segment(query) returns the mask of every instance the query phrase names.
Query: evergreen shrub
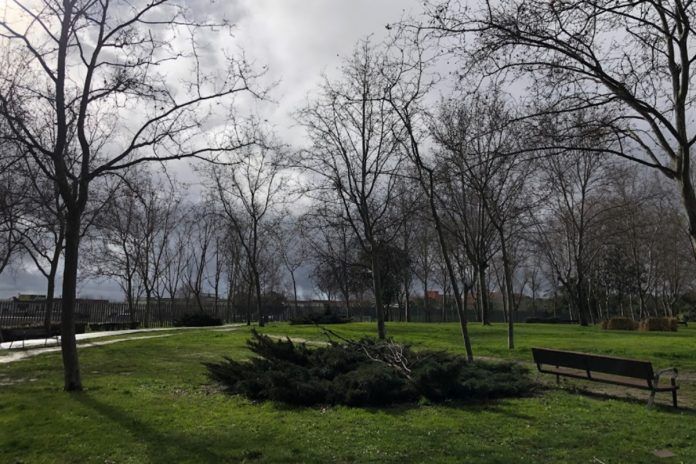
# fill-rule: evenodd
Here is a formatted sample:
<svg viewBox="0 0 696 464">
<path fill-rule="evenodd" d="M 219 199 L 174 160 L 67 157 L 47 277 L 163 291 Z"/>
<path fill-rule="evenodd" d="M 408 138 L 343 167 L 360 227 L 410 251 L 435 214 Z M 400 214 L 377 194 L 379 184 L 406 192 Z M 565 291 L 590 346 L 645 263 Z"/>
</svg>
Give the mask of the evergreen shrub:
<svg viewBox="0 0 696 464">
<path fill-rule="evenodd" d="M 290 339 L 276 340 L 252 330 L 252 338 L 246 343 L 255 355 L 250 361 L 239 361 L 229 358 L 213 363 L 206 363 L 209 377 L 222 385 L 228 393 L 242 395 L 253 400 L 270 400 L 297 405 L 338 404 L 353 406 L 380 406 L 425 400 L 435 402 L 453 400 L 476 401 L 529 395 L 535 389 L 527 369 L 519 364 L 507 362 L 494 363 L 478 361 L 468 362 L 463 356 L 437 351 L 415 351 L 410 346 L 367 338 L 355 341 L 330 342 L 325 346 L 310 349 L 303 343 L 293 343 Z"/>
</svg>

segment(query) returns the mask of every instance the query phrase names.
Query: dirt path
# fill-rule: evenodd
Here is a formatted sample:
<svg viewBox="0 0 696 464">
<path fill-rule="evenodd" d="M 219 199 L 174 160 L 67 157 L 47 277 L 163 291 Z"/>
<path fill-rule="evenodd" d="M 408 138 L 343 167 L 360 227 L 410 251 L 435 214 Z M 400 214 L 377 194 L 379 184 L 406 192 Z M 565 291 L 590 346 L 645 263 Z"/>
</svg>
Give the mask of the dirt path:
<svg viewBox="0 0 696 464">
<path fill-rule="evenodd" d="M 109 331 L 90 332 L 76 335 L 77 341 L 123 335 L 139 333 L 162 332 L 182 331 L 191 330 L 213 330 L 226 331 L 235 329 L 244 325 L 242 324 L 229 324 L 222 326 L 218 326 L 212 329 L 209 327 L 178 327 L 156 328 L 134 329 L 127 330 Z M 41 348 L 60 345 L 60 337 L 55 337 L 44 339 L 34 339 L 22 341 L 8 342 L 0 343 L 0 349 L 14 349 Z"/>
</svg>

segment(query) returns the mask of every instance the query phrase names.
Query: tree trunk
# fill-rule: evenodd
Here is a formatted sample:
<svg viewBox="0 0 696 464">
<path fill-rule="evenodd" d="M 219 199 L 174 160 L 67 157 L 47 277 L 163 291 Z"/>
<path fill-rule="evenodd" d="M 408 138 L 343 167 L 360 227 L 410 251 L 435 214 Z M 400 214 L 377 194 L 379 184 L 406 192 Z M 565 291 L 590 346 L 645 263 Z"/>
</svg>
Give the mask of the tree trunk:
<svg viewBox="0 0 696 464">
<path fill-rule="evenodd" d="M 502 254 L 505 294 L 504 301 L 508 322 L 508 349 L 512 350 L 515 348 L 514 339 L 514 316 L 513 312 L 514 304 L 514 292 L 512 282 L 512 268 L 508 254 L 506 242 L 501 233 Z"/>
<path fill-rule="evenodd" d="M 478 269 L 478 278 L 479 296 L 481 312 L 481 320 L 483 325 L 491 325 L 490 320 L 490 309 L 487 286 L 486 281 L 486 275 L 485 266 L 481 265 Z"/>
<path fill-rule="evenodd" d="M 690 164 L 691 160 L 689 147 L 679 149 L 683 153 L 681 157 L 683 163 L 681 167 L 682 171 L 681 175 L 678 181 L 681 199 L 687 216 L 689 228 L 689 235 L 692 247 L 692 253 L 696 259 L 696 193 L 694 189 L 691 177 L 691 173 Z"/>
<path fill-rule="evenodd" d="M 64 390 L 69 391 L 78 391 L 82 390 L 75 331 L 75 315 L 80 233 L 80 212 L 69 212 L 66 222 L 65 260 L 64 265 L 61 316 L 61 349 L 64 368 Z"/>
<path fill-rule="evenodd" d="M 379 269 L 379 259 L 373 246 L 371 256 L 371 262 L 373 281 L 373 287 L 375 299 L 375 305 L 377 321 L 378 338 L 384 340 L 386 337 L 384 310 L 382 299 L 382 290 L 381 277 Z"/>
<path fill-rule="evenodd" d="M 350 318 L 351 317 L 350 298 L 350 292 L 347 290 L 342 290 L 344 301 L 345 306 L 346 318 Z"/>
<path fill-rule="evenodd" d="M 294 306 L 294 317 L 298 316 L 299 309 L 298 304 L 297 290 L 296 279 L 294 273 L 295 272 L 291 272 L 291 276 L 293 288 Z"/>
<path fill-rule="evenodd" d="M 52 316 L 54 303 L 55 289 L 55 278 L 57 270 L 58 262 L 57 260 L 52 262 L 48 278 L 47 279 L 47 291 L 45 304 L 44 325 L 46 332 L 46 336 L 50 338 L 51 334 Z"/>
<path fill-rule="evenodd" d="M 405 322 L 411 322 L 410 305 L 410 294 L 409 290 L 410 286 L 408 282 L 405 283 L 404 306 L 404 318 Z"/>
<path fill-rule="evenodd" d="M 150 322 L 151 316 L 150 314 L 151 310 L 152 290 L 148 287 L 146 290 L 145 312 L 144 317 L 144 326 L 149 328 L 151 326 Z M 134 329 L 137 327 L 133 327 Z"/>
<path fill-rule="evenodd" d="M 434 181 L 432 171 L 428 171 L 428 199 L 443 258 L 452 284 L 458 316 L 460 323 L 460 328 L 464 343 L 468 362 L 473 361 L 473 352 L 469 336 L 467 315 L 462 304 L 462 297 L 456 280 L 454 267 L 452 262 L 442 226 L 435 202 L 434 194 Z"/>
<path fill-rule="evenodd" d="M 474 266 L 474 275 L 473 284 L 470 290 L 471 295 L 474 302 L 474 310 L 476 314 L 476 321 L 483 324 L 481 300 L 480 297 L 479 276 L 478 266 Z"/>
<path fill-rule="evenodd" d="M 256 305 L 258 313 L 259 323 L 259 327 L 265 327 L 265 316 L 263 313 L 261 297 L 261 289 L 260 276 L 258 271 L 254 268 L 254 279 L 256 298 Z"/>
<path fill-rule="evenodd" d="M 426 275 L 423 280 L 424 297 L 423 302 L 423 308 L 425 315 L 425 320 L 429 322 L 430 322 L 429 311 L 428 285 L 428 279 Z"/>
<path fill-rule="evenodd" d="M 589 310 L 587 302 L 586 288 L 584 275 L 578 273 L 576 285 L 576 303 L 578 316 L 581 326 L 585 327 L 589 325 L 588 318 L 589 314 Z"/>
<path fill-rule="evenodd" d="M 250 281 L 248 286 L 247 289 L 247 294 L 246 315 L 246 325 L 249 326 L 251 325 L 251 309 L 252 287 L 252 282 Z M 251 275 L 250 278 L 251 280 Z"/>
</svg>

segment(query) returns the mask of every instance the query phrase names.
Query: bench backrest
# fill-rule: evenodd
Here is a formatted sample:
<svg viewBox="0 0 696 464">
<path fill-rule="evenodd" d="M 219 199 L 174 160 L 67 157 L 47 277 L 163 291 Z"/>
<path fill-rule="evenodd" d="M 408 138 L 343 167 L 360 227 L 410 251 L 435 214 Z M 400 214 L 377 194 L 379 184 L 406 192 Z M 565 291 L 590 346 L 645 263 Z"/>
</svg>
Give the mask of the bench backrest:
<svg viewBox="0 0 696 464">
<path fill-rule="evenodd" d="M 537 348 L 532 348 L 534 360 L 537 365 L 545 364 L 554 366 L 571 368 L 626 377 L 652 380 L 654 376 L 653 368 L 651 362 L 645 361 L 612 357 L 585 353 Z"/>
</svg>

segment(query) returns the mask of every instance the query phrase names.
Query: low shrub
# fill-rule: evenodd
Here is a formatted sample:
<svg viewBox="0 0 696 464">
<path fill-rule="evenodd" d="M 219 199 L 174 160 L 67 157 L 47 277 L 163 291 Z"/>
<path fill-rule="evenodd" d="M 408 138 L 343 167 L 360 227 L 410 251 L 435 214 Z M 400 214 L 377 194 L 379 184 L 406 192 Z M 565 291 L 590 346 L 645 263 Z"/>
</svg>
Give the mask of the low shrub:
<svg viewBox="0 0 696 464">
<path fill-rule="evenodd" d="M 601 321 L 601 328 L 605 330 L 627 330 L 631 331 L 639 329 L 639 323 L 629 318 L 623 317 L 614 317 L 607 320 Z"/>
<path fill-rule="evenodd" d="M 314 313 L 298 316 L 290 319 L 290 325 L 307 325 L 322 324 L 320 325 L 350 323 L 351 319 L 336 313 L 330 310 L 327 310 L 321 313 Z"/>
<path fill-rule="evenodd" d="M 677 317 L 678 321 L 683 324 L 688 324 L 689 321 L 692 321 L 696 319 L 696 312 L 695 310 L 691 310 L 689 311 L 685 311 L 678 314 Z"/>
<path fill-rule="evenodd" d="M 252 337 L 247 343 L 252 352 L 257 356 L 243 363 L 229 358 L 217 363 L 206 363 L 209 377 L 223 386 L 228 393 L 243 395 L 254 400 L 270 400 L 299 405 L 328 404 L 342 404 L 352 406 L 380 406 L 422 400 L 437 402 L 449 400 L 479 400 L 528 395 L 534 386 L 525 367 L 512 363 L 467 362 L 464 357 L 443 352 L 412 350 L 410 346 L 367 338 L 356 341 L 331 342 L 326 346 L 310 349 L 304 344 L 296 344 L 289 340 L 274 340 L 252 330 Z"/>
<path fill-rule="evenodd" d="M 182 317 L 174 322 L 174 327 L 199 327 L 218 326 L 222 325 L 222 320 L 214 317 L 206 313 L 202 312 L 197 312 L 195 313 L 187 314 Z"/>
<path fill-rule="evenodd" d="M 678 328 L 678 321 L 676 318 L 666 317 L 651 317 L 653 318 L 648 318 L 640 322 L 639 330 L 644 331 L 669 331 L 676 332 Z"/>
</svg>

